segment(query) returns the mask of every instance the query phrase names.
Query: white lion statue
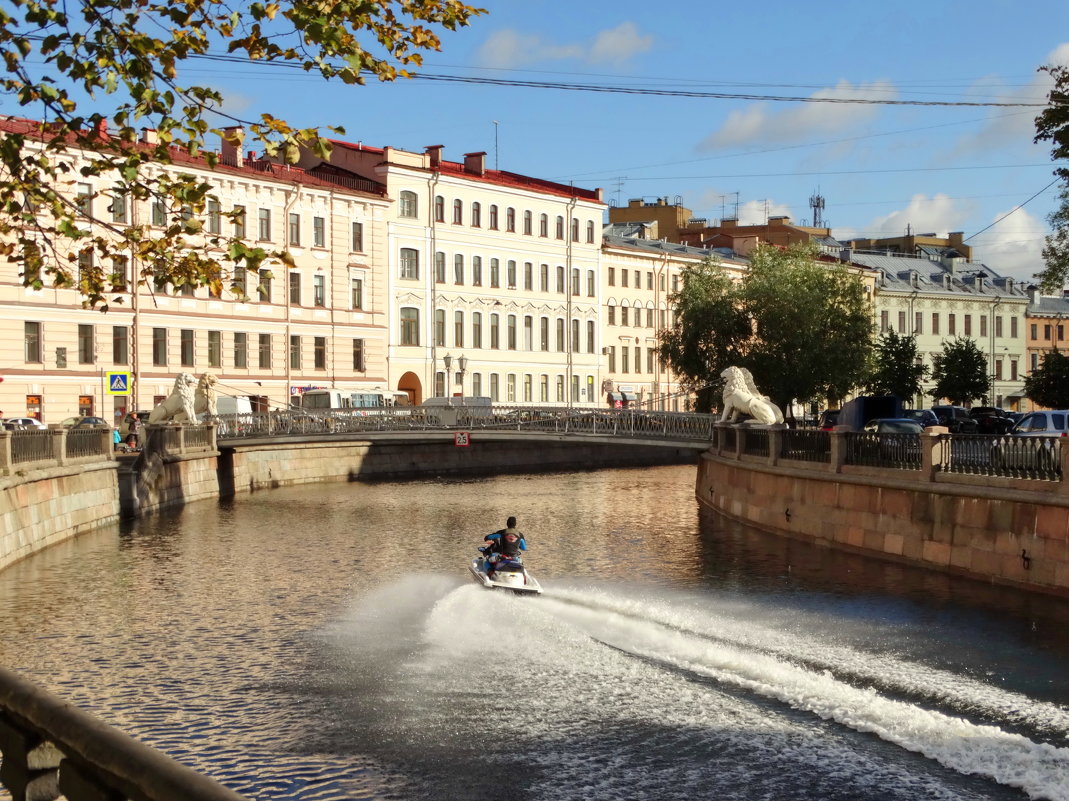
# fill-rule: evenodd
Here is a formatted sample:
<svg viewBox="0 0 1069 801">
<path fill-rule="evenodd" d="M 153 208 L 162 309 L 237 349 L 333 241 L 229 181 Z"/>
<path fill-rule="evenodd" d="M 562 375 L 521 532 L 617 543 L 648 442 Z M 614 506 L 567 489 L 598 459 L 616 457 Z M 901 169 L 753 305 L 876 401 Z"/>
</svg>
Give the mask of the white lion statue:
<svg viewBox="0 0 1069 801">
<path fill-rule="evenodd" d="M 195 420 L 195 401 L 196 379 L 190 373 L 180 373 L 176 378 L 172 392 L 165 400 L 151 410 L 147 423 L 154 424 L 161 423 L 177 419 L 179 415 L 183 415 L 182 419 Z"/>
<path fill-rule="evenodd" d="M 215 386 L 217 379 L 213 374 L 205 372 L 201 376 L 196 387 L 194 401 L 194 410 L 196 415 L 205 414 L 209 417 L 217 417 L 217 407 Z M 172 419 L 178 423 L 188 419 L 184 411 L 178 411 Z M 199 418 L 193 417 L 194 422 Z"/>
<path fill-rule="evenodd" d="M 721 375 L 725 380 L 723 395 L 723 410 L 720 422 L 736 422 L 741 414 L 746 414 L 758 423 L 770 425 L 784 422 L 781 410 L 757 389 L 748 370 L 732 366 L 722 371 Z"/>
</svg>

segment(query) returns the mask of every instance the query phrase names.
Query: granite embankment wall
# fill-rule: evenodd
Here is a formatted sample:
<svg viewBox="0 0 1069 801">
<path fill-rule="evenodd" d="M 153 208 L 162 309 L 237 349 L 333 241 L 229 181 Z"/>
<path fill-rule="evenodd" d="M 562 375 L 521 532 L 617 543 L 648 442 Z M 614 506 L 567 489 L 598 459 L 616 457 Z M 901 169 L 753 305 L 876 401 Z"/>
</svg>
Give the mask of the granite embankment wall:
<svg viewBox="0 0 1069 801">
<path fill-rule="evenodd" d="M 715 448 L 701 457 L 695 491 L 700 502 L 730 517 L 763 530 L 824 545 L 994 582 L 1069 597 L 1069 498 L 1060 482 L 944 474 L 928 469 L 915 471 L 818 464 L 734 453 L 718 453 Z M 933 464 L 930 456 L 925 459 L 927 469 Z"/>
<path fill-rule="evenodd" d="M 120 513 L 120 498 L 116 474 L 117 466 L 114 460 L 87 464 L 58 466 L 20 471 L 0 478 L 0 569 L 41 549 L 118 520 Z"/>
</svg>

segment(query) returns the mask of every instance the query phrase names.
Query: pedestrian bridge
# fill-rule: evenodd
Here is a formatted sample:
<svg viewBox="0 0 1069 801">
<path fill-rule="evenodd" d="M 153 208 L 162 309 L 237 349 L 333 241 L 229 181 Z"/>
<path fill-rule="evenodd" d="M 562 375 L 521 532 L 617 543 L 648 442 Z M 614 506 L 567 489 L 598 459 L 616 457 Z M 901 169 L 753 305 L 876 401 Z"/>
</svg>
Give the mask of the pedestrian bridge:
<svg viewBox="0 0 1069 801">
<path fill-rule="evenodd" d="M 452 407 L 433 408 L 411 407 L 336 410 L 320 414 L 295 411 L 220 416 L 217 421 L 216 439 L 220 446 L 235 446 L 244 441 L 296 437 L 343 438 L 349 435 L 371 438 L 385 434 L 429 435 L 456 432 L 494 434 L 496 438 L 566 439 L 626 442 L 640 440 L 648 444 L 704 450 L 713 443 L 718 419 L 716 415 L 642 410 L 599 410 L 535 406 L 495 406 L 491 409 Z"/>
</svg>

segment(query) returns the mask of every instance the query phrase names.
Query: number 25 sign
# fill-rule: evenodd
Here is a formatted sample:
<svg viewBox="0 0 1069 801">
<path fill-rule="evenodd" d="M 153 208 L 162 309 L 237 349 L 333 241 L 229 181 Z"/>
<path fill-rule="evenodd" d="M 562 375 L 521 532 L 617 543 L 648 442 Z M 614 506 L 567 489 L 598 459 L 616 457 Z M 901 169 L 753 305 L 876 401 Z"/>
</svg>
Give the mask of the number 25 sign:
<svg viewBox="0 0 1069 801">
<path fill-rule="evenodd" d="M 470 446 L 470 432 L 454 432 L 454 442 L 456 447 L 466 447 Z"/>
</svg>

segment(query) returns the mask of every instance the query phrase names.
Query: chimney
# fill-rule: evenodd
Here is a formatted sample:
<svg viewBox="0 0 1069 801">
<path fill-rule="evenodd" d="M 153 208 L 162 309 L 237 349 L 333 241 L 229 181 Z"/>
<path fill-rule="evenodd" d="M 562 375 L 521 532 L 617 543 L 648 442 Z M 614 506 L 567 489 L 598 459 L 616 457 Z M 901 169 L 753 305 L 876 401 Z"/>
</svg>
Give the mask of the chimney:
<svg viewBox="0 0 1069 801">
<path fill-rule="evenodd" d="M 157 129 L 146 128 L 141 129 L 141 143 L 149 145 L 156 145 L 159 141 Z"/>
<path fill-rule="evenodd" d="M 848 247 L 843 247 L 840 251 L 839 257 L 841 262 L 850 262 L 852 258 L 852 249 Z"/>
<path fill-rule="evenodd" d="M 100 118 L 94 126 L 94 132 L 98 139 L 109 139 L 107 118 Z"/>
<path fill-rule="evenodd" d="M 441 165 L 442 157 L 443 145 L 434 145 L 425 147 L 425 153 L 429 156 L 430 162 L 430 166 L 433 168 L 437 168 Z"/>
<path fill-rule="evenodd" d="M 483 175 L 485 172 L 485 166 L 486 152 L 473 152 L 464 154 L 464 167 L 465 171 L 476 175 Z"/>
<path fill-rule="evenodd" d="M 234 126 L 223 129 L 221 140 L 221 155 L 223 163 L 233 166 L 241 167 L 245 166 L 241 147 L 244 135 L 244 129 L 240 126 Z"/>
</svg>

